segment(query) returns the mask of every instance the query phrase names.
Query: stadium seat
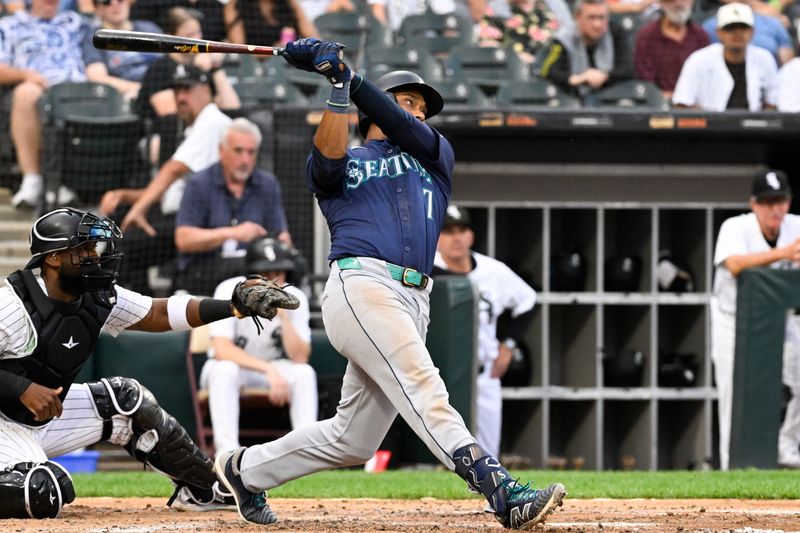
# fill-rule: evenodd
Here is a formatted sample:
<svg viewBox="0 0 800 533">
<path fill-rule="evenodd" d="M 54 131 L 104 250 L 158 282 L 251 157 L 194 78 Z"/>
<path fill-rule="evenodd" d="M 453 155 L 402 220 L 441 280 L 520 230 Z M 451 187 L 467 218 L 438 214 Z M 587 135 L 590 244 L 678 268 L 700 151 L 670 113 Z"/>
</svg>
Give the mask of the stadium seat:
<svg viewBox="0 0 800 533">
<path fill-rule="evenodd" d="M 615 37 L 623 35 L 627 42 L 624 48 L 632 54 L 635 47 L 635 41 L 636 35 L 644 22 L 640 13 L 619 13 L 617 14 L 611 14 L 609 22 L 610 26 L 615 32 Z"/>
<path fill-rule="evenodd" d="M 314 23 L 322 39 L 338 42 L 346 46 L 345 53 L 351 67 L 360 68 L 363 62 L 365 51 L 383 48 L 392 46 L 392 36 L 370 13 L 352 12 L 341 12 L 323 13 L 315 19 Z"/>
<path fill-rule="evenodd" d="M 235 89 L 240 99 L 242 107 L 258 107 L 267 105 L 286 104 L 290 105 L 299 104 L 305 104 L 307 101 L 304 95 L 292 84 L 287 81 L 274 81 L 268 78 L 255 78 L 243 80 L 236 84 Z"/>
<path fill-rule="evenodd" d="M 232 85 L 236 85 L 241 80 L 263 76 L 265 70 L 264 61 L 258 59 L 254 56 L 246 54 L 226 54 L 221 66 Z M 277 63 L 277 61 L 272 62 Z"/>
<path fill-rule="evenodd" d="M 278 438 L 286 434 L 290 429 L 288 407 L 278 407 L 269 400 L 269 388 L 245 388 L 240 393 L 240 419 L 239 438 L 243 443 L 249 441 L 260 443 Z M 188 349 L 186 353 L 186 371 L 189 381 L 197 434 L 195 439 L 199 447 L 210 456 L 214 456 L 213 428 L 210 416 L 208 390 L 200 390 L 199 381 L 202 367 L 206 360 L 210 341 L 209 334 L 210 326 L 206 325 L 192 330 Z"/>
<path fill-rule="evenodd" d="M 119 92 L 111 86 L 98 83 L 64 83 L 52 86 L 44 93 L 39 103 L 43 129 L 43 173 L 47 190 L 55 193 L 63 184 L 77 193 L 80 205 L 96 205 L 103 193 L 110 189 L 126 187 L 140 187 L 147 178 L 145 163 L 138 146 L 143 134 L 142 121 L 129 111 L 129 107 Z M 46 207 L 53 208 L 57 200 L 54 193 L 51 200 Z"/>
<path fill-rule="evenodd" d="M 451 50 L 445 64 L 445 73 L 448 78 L 466 79 L 494 92 L 502 85 L 509 83 L 516 83 L 523 82 L 529 79 L 529 67 L 512 51 L 504 48 L 482 47 L 473 45 L 457 47 Z"/>
<path fill-rule="evenodd" d="M 625 80 L 610 86 L 586 98 L 587 105 L 594 107 L 644 107 L 665 110 L 669 109 L 669 102 L 662 94 L 661 90 L 653 83 L 639 80 Z"/>
<path fill-rule="evenodd" d="M 399 30 L 398 43 L 408 47 L 423 48 L 437 56 L 445 56 L 454 48 L 473 44 L 473 24 L 469 19 L 455 14 L 439 14 L 427 12 L 422 14 L 410 15 L 403 19 Z"/>
<path fill-rule="evenodd" d="M 440 93 L 445 101 L 445 109 L 452 105 L 465 106 L 481 109 L 492 107 L 491 101 L 481 89 L 475 84 L 461 80 L 438 82 L 435 87 Z"/>
<path fill-rule="evenodd" d="M 428 83 L 435 83 L 444 79 L 444 70 L 439 62 L 426 50 L 398 46 L 393 48 L 375 49 L 369 49 L 367 57 L 367 69 L 368 77 L 373 80 L 388 72 L 395 70 L 407 70 L 417 73 Z"/>
<path fill-rule="evenodd" d="M 581 107 L 580 101 L 576 98 L 566 94 L 556 86 L 547 81 L 540 78 L 533 78 L 527 82 L 508 84 L 501 87 L 496 94 L 496 102 L 498 106 L 528 105 L 555 108 L 575 109 Z"/>
</svg>

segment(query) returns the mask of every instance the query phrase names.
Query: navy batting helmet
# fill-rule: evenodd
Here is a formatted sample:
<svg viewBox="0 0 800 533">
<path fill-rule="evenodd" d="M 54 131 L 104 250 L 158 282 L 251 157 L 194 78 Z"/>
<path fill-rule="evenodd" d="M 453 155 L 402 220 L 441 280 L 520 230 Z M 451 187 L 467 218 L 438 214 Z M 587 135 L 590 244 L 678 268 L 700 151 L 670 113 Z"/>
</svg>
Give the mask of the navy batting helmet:
<svg viewBox="0 0 800 533">
<path fill-rule="evenodd" d="M 440 113 L 444 106 L 444 102 L 440 93 L 435 89 L 424 81 L 422 77 L 412 72 L 404 70 L 398 70 L 386 73 L 376 80 L 375 84 L 378 88 L 387 93 L 393 93 L 404 89 L 419 91 L 423 96 L 425 100 L 427 110 L 425 119 L 430 118 Z M 362 136 L 365 138 L 372 120 L 364 114 L 360 114 L 359 126 L 359 130 Z"/>
<path fill-rule="evenodd" d="M 118 239 L 122 238 L 122 233 L 112 220 L 65 206 L 50 212 L 37 219 L 31 227 L 29 241 L 32 257 L 25 268 L 30 269 L 40 267 L 47 254 L 80 246 L 87 242 L 96 242 L 96 256 L 80 257 L 80 270 L 86 290 L 108 290 L 118 276 L 122 252 L 117 249 L 116 244 Z"/>
</svg>

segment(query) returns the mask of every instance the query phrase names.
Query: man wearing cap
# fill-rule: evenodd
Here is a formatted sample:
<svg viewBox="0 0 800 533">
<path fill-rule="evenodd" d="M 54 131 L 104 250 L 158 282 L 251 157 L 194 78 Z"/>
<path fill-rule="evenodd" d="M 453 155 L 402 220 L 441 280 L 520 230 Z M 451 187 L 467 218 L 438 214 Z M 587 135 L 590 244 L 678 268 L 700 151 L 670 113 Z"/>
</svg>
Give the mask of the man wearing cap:
<svg viewBox="0 0 800 533">
<path fill-rule="evenodd" d="M 688 57 L 682 68 L 671 100 L 676 107 L 720 111 L 735 109 L 758 111 L 775 108 L 777 101 L 777 66 L 774 58 L 768 51 L 750 44 L 753 36 L 754 18 L 752 9 L 747 5 L 735 2 L 721 6 L 717 12 L 717 33 L 720 43 L 714 43 L 695 52 Z"/>
<path fill-rule="evenodd" d="M 302 290 L 291 284 L 284 288 L 299 299 L 300 303 L 298 309 L 288 310 L 281 309 L 272 321 L 262 321 L 262 332 L 252 320 L 221 320 L 210 327 L 211 346 L 208 351 L 208 359 L 201 372 L 200 385 L 209 391 L 209 406 L 214 435 L 214 445 L 217 454 L 239 448 L 239 391 L 246 387 L 269 388 L 269 401 L 278 406 L 288 405 L 291 424 L 294 429 L 316 422 L 318 414 L 318 400 L 315 370 L 308 363 L 311 352 L 310 314 L 308 300 Z M 283 286 L 289 281 L 298 281 L 289 277 L 298 270 L 295 260 L 298 254 L 291 246 L 272 238 L 256 239 L 247 249 L 246 272 L 253 274 L 260 274 Z M 221 281 L 214 294 L 229 294 L 238 283 L 245 280 L 244 275 Z"/>
<path fill-rule="evenodd" d="M 730 218 L 722 224 L 717 240 L 714 257 L 715 272 L 711 303 L 711 354 L 714 364 L 718 395 L 720 458 L 720 469 L 727 470 L 729 462 L 733 371 L 735 341 L 737 278 L 744 268 L 765 267 L 780 269 L 796 269 L 800 263 L 800 216 L 788 213 L 791 201 L 791 192 L 786 174 L 778 169 L 758 172 L 753 179 L 750 201 L 751 212 Z M 778 459 L 782 466 L 800 469 L 800 385 L 795 367 L 794 349 L 784 351 L 784 382 L 792 389 L 793 397 L 788 407 L 779 435 Z M 800 338 L 796 321 L 787 319 L 786 338 L 789 346 L 795 346 Z"/>
<path fill-rule="evenodd" d="M 480 445 L 495 457 L 499 457 L 502 415 L 501 379 L 506 372 L 519 339 L 523 338 L 532 317 L 532 312 L 536 299 L 536 292 L 503 262 L 471 250 L 476 238 L 467 212 L 453 204 L 447 208 L 444 225 L 438 239 L 433 274 L 448 274 L 465 275 L 477 288 L 480 295 L 477 352 L 479 371 L 477 379 L 477 428 L 476 437 Z M 510 311 L 511 318 L 502 342 L 497 337 L 497 319 L 506 311 Z"/>
<path fill-rule="evenodd" d="M 173 83 L 174 94 L 179 117 L 186 126 L 184 139 L 170 159 L 165 162 L 145 189 L 115 189 L 105 193 L 98 208 L 102 214 L 119 218 L 122 213 L 117 209 L 131 204 L 122 221 L 121 228 L 125 231 L 136 227 L 142 231 L 127 231 L 125 244 L 126 256 L 125 276 L 138 275 L 137 279 L 126 279 L 127 284 L 135 287 L 140 291 L 148 291 L 142 274 L 149 265 L 156 265 L 173 260 L 176 254 L 174 242 L 175 216 L 180 204 L 185 184 L 183 177 L 191 172 L 198 172 L 219 161 L 219 146 L 224 130 L 231 122 L 231 118 L 221 112 L 214 102 L 214 83 L 209 74 L 192 65 L 179 65 Z M 150 214 L 152 225 L 147 217 L 151 204 L 161 200 L 160 212 Z"/>
</svg>

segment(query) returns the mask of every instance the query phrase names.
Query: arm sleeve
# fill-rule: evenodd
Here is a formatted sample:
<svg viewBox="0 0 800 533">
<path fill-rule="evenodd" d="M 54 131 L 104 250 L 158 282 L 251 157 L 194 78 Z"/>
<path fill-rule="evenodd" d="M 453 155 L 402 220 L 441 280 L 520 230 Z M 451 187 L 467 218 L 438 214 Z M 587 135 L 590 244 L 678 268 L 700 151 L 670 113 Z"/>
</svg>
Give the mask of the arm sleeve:
<svg viewBox="0 0 800 533">
<path fill-rule="evenodd" d="M 307 160 L 307 188 L 314 193 L 323 196 L 336 196 L 341 190 L 342 186 L 342 182 L 345 176 L 346 166 L 348 160 L 348 156 L 335 160 L 327 158 L 313 145 L 311 152 Z"/>
<path fill-rule="evenodd" d="M 14 398 L 18 398 L 22 395 L 32 382 L 31 380 L 4 370 L 0 370 L 0 397 Z"/>
<path fill-rule="evenodd" d="M 547 50 L 541 71 L 541 76 L 547 79 L 567 91 L 572 92 L 573 88 L 569 85 L 569 78 L 571 74 L 571 67 L 567 51 L 562 44 L 556 41 Z"/>
<path fill-rule="evenodd" d="M 224 319 L 213 322 L 209 325 L 209 336 L 212 338 L 217 337 L 230 339 L 232 342 L 235 338 L 236 334 L 236 324 L 238 319 L 234 317 Z M 230 300 L 233 290 L 236 285 L 242 278 L 231 278 L 220 283 L 215 290 L 213 297 L 216 299 L 226 300 Z"/>
<path fill-rule="evenodd" d="M 695 65 L 697 61 L 695 55 L 690 55 L 684 63 L 677 80 L 672 99 L 673 104 L 679 104 L 692 106 L 697 104 L 697 97 L 700 78 L 696 70 Z"/>
<path fill-rule="evenodd" d="M 417 120 L 368 80 L 357 74 L 351 85 L 351 99 L 356 106 L 380 127 L 383 132 L 394 142 L 407 152 L 417 157 L 434 161 L 439 159 L 439 141 L 440 135 L 433 129 Z"/>
<path fill-rule="evenodd" d="M 204 228 L 208 227 L 208 199 L 206 195 L 201 194 L 200 188 L 196 174 L 186 179 L 186 186 L 181 201 L 180 206 L 176 214 L 175 227 L 188 226 Z"/>
</svg>

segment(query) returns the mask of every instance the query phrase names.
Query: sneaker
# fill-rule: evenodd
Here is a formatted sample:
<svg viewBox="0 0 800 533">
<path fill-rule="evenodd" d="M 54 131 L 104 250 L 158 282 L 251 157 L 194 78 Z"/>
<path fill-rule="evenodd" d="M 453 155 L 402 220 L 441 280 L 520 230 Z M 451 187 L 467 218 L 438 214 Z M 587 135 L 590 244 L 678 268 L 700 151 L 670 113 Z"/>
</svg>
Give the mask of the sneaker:
<svg viewBox="0 0 800 533">
<path fill-rule="evenodd" d="M 563 499 L 567 494 L 564 486 L 560 483 L 555 483 L 544 489 L 539 490 L 530 488 L 530 483 L 522 485 L 513 480 L 504 480 L 502 485 L 506 491 L 506 512 L 502 515 L 495 515 L 498 520 L 504 527 L 514 529 L 527 529 L 544 522 L 549 514 L 563 504 Z"/>
<path fill-rule="evenodd" d="M 199 501 L 187 486 L 180 487 L 171 507 L 179 511 L 194 512 L 200 512 L 226 510 L 236 510 L 237 508 L 235 500 L 232 494 L 224 493 L 219 487 L 218 483 L 215 482 L 213 488 L 214 498 L 207 502 Z"/>
<path fill-rule="evenodd" d="M 34 208 L 40 206 L 42 202 L 42 195 L 44 188 L 43 183 L 43 179 L 40 175 L 32 174 L 26 174 L 23 178 L 19 189 L 16 194 L 12 197 L 11 203 L 13 207 L 27 207 Z"/>
<path fill-rule="evenodd" d="M 71 189 L 63 185 L 59 186 L 59 187 L 57 196 L 53 191 L 47 191 L 45 195 L 46 200 L 49 205 L 53 205 L 64 206 L 73 203 L 77 198 L 77 194 Z"/>
<path fill-rule="evenodd" d="M 241 447 L 236 450 L 218 454 L 215 461 L 215 468 L 217 475 L 231 492 L 235 500 L 240 515 L 245 521 L 258 524 L 271 524 L 277 522 L 277 516 L 270 508 L 266 500 L 266 495 L 263 491 L 256 493 L 249 491 L 243 483 L 239 469 L 241 458 L 246 448 Z"/>
<path fill-rule="evenodd" d="M 796 469 L 800 469 L 800 452 L 794 450 L 789 451 L 783 451 L 783 453 L 780 453 L 778 462 L 780 467 L 785 468 Z"/>
</svg>

